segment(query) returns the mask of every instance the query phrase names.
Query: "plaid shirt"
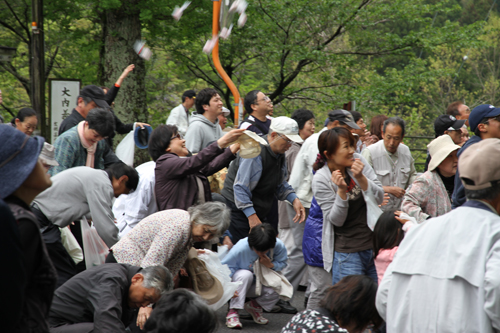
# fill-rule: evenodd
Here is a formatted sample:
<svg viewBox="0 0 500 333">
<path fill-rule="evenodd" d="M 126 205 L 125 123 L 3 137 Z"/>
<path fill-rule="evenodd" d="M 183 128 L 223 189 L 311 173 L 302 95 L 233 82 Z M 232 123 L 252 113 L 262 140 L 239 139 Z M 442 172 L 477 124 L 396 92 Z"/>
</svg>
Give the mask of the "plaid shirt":
<svg viewBox="0 0 500 333">
<path fill-rule="evenodd" d="M 82 166 L 86 166 L 87 151 L 81 144 L 77 129 L 77 125 L 60 135 L 56 140 L 54 144 L 55 150 L 55 158 L 59 164 L 59 166 L 52 167 L 49 171 L 49 175 L 53 176 L 60 172 L 73 167 Z M 97 143 L 97 148 L 95 154 L 94 169 L 104 169 L 104 159 L 103 157 L 109 148 L 104 140 L 102 140 Z"/>
</svg>

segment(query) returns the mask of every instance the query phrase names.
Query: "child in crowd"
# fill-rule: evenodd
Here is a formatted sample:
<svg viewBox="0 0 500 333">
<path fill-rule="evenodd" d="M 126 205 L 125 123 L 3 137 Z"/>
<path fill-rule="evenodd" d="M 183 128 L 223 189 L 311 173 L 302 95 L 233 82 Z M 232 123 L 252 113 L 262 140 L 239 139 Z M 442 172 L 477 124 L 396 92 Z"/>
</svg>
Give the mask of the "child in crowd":
<svg viewBox="0 0 500 333">
<path fill-rule="evenodd" d="M 416 222 L 414 219 L 399 211 L 387 211 L 382 214 L 377 221 L 373 233 L 373 244 L 374 260 L 378 278 L 378 283 L 380 283 L 388 266 L 392 262 L 399 245 L 403 239 L 405 234 Z"/>
<path fill-rule="evenodd" d="M 263 286 L 259 297 L 255 292 L 256 288 L 256 284 L 254 276 L 254 266 L 257 260 L 264 266 L 278 272 L 286 267 L 288 258 L 286 248 L 282 241 L 276 238 L 276 232 L 270 224 L 266 223 L 255 226 L 251 230 L 249 236 L 238 241 L 227 255 L 222 261 L 222 265 L 227 264 L 231 271 L 232 282 L 241 281 L 242 283 L 237 290 L 237 296 L 231 299 L 230 304 L 230 309 L 226 317 L 226 325 L 230 328 L 243 328 L 239 318 L 238 310 L 243 308 L 252 316 L 254 321 L 258 324 L 267 324 L 269 320 L 262 316 L 262 308 L 269 312 L 279 300 L 279 295 L 272 288 Z M 251 298 L 249 302 L 245 303 L 245 298 Z"/>
</svg>

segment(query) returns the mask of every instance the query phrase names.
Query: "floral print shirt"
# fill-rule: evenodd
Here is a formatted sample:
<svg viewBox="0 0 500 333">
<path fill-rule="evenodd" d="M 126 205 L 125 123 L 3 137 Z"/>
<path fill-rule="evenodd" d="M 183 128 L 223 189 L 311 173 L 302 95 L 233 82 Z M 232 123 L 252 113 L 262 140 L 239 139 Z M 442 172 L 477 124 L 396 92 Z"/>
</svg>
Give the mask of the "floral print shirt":
<svg viewBox="0 0 500 333">
<path fill-rule="evenodd" d="M 187 258 L 188 252 L 192 245 L 191 232 L 191 220 L 188 212 L 180 209 L 173 209 L 161 211 L 147 217 L 140 222 L 127 234 L 117 243 L 111 248 L 114 256 L 118 263 L 124 263 L 142 267 L 146 267 L 158 265 L 165 265 L 175 277 Z"/>
<path fill-rule="evenodd" d="M 310 309 L 299 313 L 294 316 L 287 325 L 283 328 L 281 333 L 344 333 L 342 332 L 348 333 L 347 330 L 340 327 L 333 318 L 330 317 L 325 309 L 311 310 Z"/>
</svg>

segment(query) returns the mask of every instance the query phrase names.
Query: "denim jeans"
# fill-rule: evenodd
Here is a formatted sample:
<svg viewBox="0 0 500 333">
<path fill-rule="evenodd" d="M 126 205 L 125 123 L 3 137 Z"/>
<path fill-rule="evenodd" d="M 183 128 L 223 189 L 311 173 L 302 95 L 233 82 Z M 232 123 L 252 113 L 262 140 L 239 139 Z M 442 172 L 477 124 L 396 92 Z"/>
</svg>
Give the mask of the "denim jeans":
<svg viewBox="0 0 500 333">
<path fill-rule="evenodd" d="M 332 277 L 333 275 L 332 283 L 335 284 L 340 281 L 344 277 L 350 275 L 366 275 L 372 278 L 377 284 L 378 282 L 377 273 L 375 268 L 372 250 L 365 250 L 359 252 L 347 253 L 334 252 L 334 259 L 332 269 Z"/>
</svg>

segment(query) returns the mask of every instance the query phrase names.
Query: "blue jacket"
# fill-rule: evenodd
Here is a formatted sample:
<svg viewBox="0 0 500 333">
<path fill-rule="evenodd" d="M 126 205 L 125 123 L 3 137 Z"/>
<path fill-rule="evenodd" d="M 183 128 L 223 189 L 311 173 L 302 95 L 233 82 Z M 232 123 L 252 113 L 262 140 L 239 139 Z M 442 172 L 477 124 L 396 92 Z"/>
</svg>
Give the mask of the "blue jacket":
<svg viewBox="0 0 500 333">
<path fill-rule="evenodd" d="M 458 168 L 455 176 L 454 189 L 452 196 L 452 209 L 462 206 L 466 201 L 465 190 L 462 183 L 460 179 L 460 174 Z M 478 136 L 472 136 L 463 146 L 457 153 L 457 157 L 460 158 L 461 154 L 470 146 L 483 140 Z"/>
<path fill-rule="evenodd" d="M 306 219 L 302 246 L 305 263 L 308 265 L 318 267 L 323 267 L 323 259 L 321 246 L 322 242 L 323 213 L 315 198 L 313 197 L 307 220 Z"/>
</svg>

